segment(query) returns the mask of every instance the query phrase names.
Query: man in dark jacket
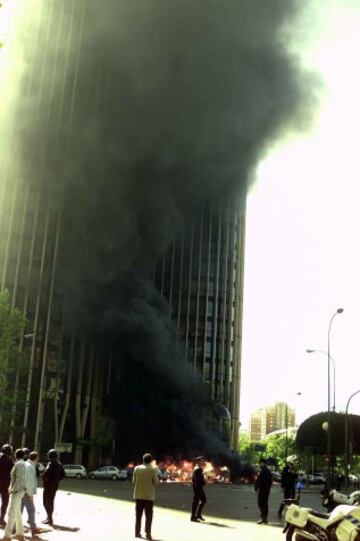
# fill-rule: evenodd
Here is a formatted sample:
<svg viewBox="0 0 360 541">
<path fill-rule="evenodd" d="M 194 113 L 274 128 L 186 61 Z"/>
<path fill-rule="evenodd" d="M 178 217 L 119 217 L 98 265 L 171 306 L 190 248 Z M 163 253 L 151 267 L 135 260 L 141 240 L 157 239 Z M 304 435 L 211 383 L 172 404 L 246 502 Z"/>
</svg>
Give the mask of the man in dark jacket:
<svg viewBox="0 0 360 541">
<path fill-rule="evenodd" d="M 201 520 L 205 520 L 202 514 L 202 510 L 205 505 L 207 500 L 204 490 L 204 486 L 206 483 L 202 467 L 203 468 L 205 464 L 204 457 L 199 457 L 195 459 L 196 466 L 193 471 L 192 475 L 193 497 L 191 519 L 191 521 L 195 522 L 199 522 Z"/>
<path fill-rule="evenodd" d="M 295 499 L 295 492 L 296 482 L 298 478 L 298 475 L 294 467 L 293 460 L 291 457 L 287 457 L 286 465 L 282 471 L 281 482 L 281 486 L 283 490 L 284 499 Z M 282 516 L 282 512 L 284 507 L 284 503 L 282 500 L 278 513 L 278 517 L 281 518 Z"/>
<path fill-rule="evenodd" d="M 259 519 L 258 524 L 268 524 L 268 500 L 272 484 L 272 478 L 271 473 L 267 468 L 265 459 L 259 460 L 260 470 L 255 485 L 255 490 L 258 496 L 258 506 L 260 510 L 261 516 L 260 521 Z"/>
<path fill-rule="evenodd" d="M 0 488 L 1 502 L 0 527 L 6 527 L 5 517 L 7 510 L 9 499 L 9 487 L 11 478 L 10 473 L 13 467 L 13 462 L 12 458 L 13 450 L 10 444 L 4 444 L 1 450 L 0 459 Z"/>
<path fill-rule="evenodd" d="M 43 484 L 44 488 L 43 495 L 43 504 L 47 514 L 47 518 L 42 522 L 46 524 L 53 525 L 53 521 L 54 499 L 59 486 L 60 481 L 64 478 L 65 474 L 63 466 L 58 460 L 58 455 L 56 450 L 52 449 L 48 453 L 48 457 L 49 461 L 43 475 Z"/>
</svg>

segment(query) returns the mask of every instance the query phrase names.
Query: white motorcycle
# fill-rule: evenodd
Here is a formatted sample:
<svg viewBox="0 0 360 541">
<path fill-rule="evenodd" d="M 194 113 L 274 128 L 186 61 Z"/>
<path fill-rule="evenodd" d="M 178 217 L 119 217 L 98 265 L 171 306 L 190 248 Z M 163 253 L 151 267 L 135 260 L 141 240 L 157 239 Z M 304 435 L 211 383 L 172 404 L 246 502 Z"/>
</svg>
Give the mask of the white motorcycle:
<svg viewBox="0 0 360 541">
<path fill-rule="evenodd" d="M 290 505 L 287 510 L 285 518 L 285 526 L 283 531 L 286 535 L 286 541 L 360 541 L 360 510 L 359 506 L 340 505 L 329 514 L 319 513 L 308 508 L 300 507 L 296 505 Z"/>
<path fill-rule="evenodd" d="M 322 505 L 327 508 L 327 511 L 330 512 L 334 510 L 337 506 L 342 505 L 355 505 L 360 504 L 360 491 L 358 490 L 353 492 L 349 495 L 338 491 L 334 489 L 330 490 L 330 491 L 326 489 L 322 491 Z"/>
</svg>

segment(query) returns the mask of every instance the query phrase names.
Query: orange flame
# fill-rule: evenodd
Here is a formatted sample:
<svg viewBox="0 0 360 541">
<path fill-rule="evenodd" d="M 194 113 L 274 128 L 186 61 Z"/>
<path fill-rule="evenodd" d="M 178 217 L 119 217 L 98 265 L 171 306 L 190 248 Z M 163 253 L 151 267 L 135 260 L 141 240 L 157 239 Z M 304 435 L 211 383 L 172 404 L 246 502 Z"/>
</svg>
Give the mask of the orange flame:
<svg viewBox="0 0 360 541">
<path fill-rule="evenodd" d="M 159 462 L 153 461 L 153 466 L 159 468 L 162 475 L 161 481 L 165 482 L 190 483 L 192 482 L 192 474 L 194 467 L 194 463 L 186 460 L 176 461 L 168 458 Z M 226 483 L 230 481 L 229 470 L 226 466 L 221 467 L 215 466 L 212 462 L 206 461 L 203 467 L 204 475 L 207 482 L 224 482 Z"/>
</svg>

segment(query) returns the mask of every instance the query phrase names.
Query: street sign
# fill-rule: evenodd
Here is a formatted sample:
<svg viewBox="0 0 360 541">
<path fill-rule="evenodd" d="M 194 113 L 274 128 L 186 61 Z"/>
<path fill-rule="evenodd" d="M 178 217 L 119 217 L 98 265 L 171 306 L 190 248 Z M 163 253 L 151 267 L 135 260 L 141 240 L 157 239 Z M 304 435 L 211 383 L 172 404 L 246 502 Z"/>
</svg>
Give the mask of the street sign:
<svg viewBox="0 0 360 541">
<path fill-rule="evenodd" d="M 72 453 L 72 443 L 59 442 L 55 442 L 54 449 L 59 453 Z"/>
</svg>

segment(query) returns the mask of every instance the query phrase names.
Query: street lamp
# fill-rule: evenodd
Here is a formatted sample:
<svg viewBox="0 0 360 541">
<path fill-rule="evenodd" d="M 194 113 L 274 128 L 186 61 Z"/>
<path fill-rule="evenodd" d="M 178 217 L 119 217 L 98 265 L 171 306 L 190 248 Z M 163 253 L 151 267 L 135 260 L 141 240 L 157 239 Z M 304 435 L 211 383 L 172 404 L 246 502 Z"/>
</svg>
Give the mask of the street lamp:
<svg viewBox="0 0 360 541">
<path fill-rule="evenodd" d="M 348 411 L 350 402 L 352 398 L 356 395 L 360 393 L 360 389 L 352 394 L 350 396 L 347 402 L 345 413 L 345 446 L 344 444 L 345 450 L 345 466 L 346 470 L 345 475 L 345 483 L 346 489 L 348 489 L 348 485 L 349 465 L 350 467 L 349 460 L 349 438 L 348 431 L 349 433 L 348 424 Z"/>
<path fill-rule="evenodd" d="M 330 352 L 330 337 L 332 324 L 335 317 L 339 314 L 343 313 L 343 308 L 338 308 L 335 313 L 331 317 L 329 322 L 328 331 L 327 353 L 328 361 L 328 402 L 327 419 L 328 423 L 327 438 L 327 455 L 328 459 L 327 462 L 327 487 L 330 488 L 331 484 L 330 480 L 331 464 L 331 431 L 330 412 L 331 414 L 330 405 L 330 361 L 331 357 Z"/>
<path fill-rule="evenodd" d="M 335 383 L 336 379 L 336 371 L 335 362 L 334 358 L 330 355 L 329 356 L 331 363 L 332 361 L 333 367 L 333 406 L 332 408 L 334 412 L 336 409 L 336 401 L 335 399 L 336 387 Z M 317 349 L 306 349 L 307 354 L 314 353 L 320 353 L 324 355 L 328 356 L 328 353 L 326 351 Z"/>
</svg>

